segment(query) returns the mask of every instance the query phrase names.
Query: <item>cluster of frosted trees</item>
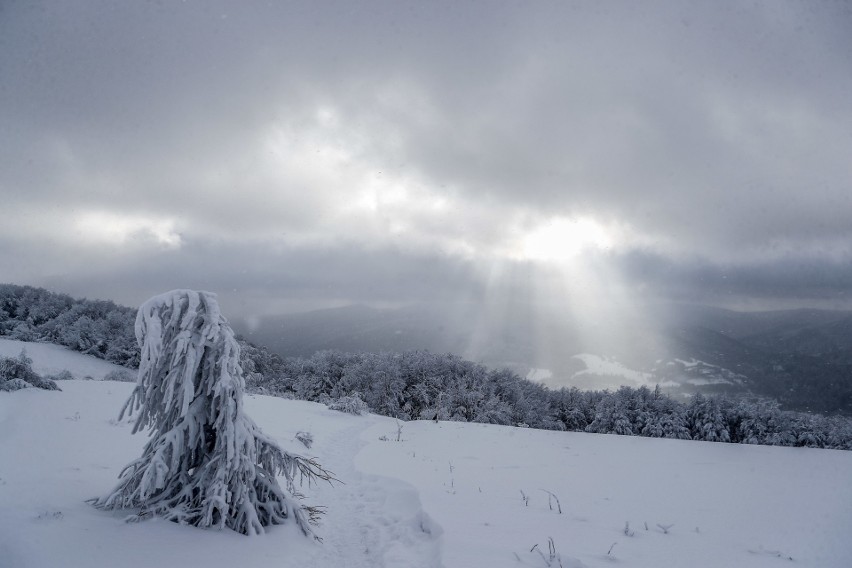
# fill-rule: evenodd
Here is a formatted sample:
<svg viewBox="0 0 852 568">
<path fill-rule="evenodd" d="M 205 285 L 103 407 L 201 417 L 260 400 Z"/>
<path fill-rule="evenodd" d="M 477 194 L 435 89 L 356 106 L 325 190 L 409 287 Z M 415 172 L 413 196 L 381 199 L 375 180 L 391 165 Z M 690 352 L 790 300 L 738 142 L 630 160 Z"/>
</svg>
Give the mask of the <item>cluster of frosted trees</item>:
<svg viewBox="0 0 852 568">
<path fill-rule="evenodd" d="M 328 402 L 358 392 L 373 412 L 401 419 L 433 419 L 529 426 L 534 428 L 738 443 L 852 449 L 852 421 L 842 417 L 830 417 L 781 410 L 777 402 L 769 399 L 708 397 L 698 394 L 685 403 L 678 402 L 655 389 L 622 387 L 616 391 L 581 391 L 575 388 L 551 390 L 522 378 L 509 370 L 492 370 L 454 355 L 415 351 L 399 353 L 344 353 L 336 351 L 322 351 L 309 358 L 280 358 L 263 349 L 249 347 L 244 350 L 243 366 L 247 371 L 249 388 L 257 392 L 323 402 Z"/>
<path fill-rule="evenodd" d="M 66 346 L 72 349 L 104 359 L 117 364 L 136 368 L 139 363 L 139 351 L 133 331 L 136 310 L 116 305 L 111 301 L 89 300 L 76 300 L 67 295 L 54 293 L 40 288 L 2 284 L 0 288 L 0 335 L 24 341 L 44 341 Z"/>
</svg>

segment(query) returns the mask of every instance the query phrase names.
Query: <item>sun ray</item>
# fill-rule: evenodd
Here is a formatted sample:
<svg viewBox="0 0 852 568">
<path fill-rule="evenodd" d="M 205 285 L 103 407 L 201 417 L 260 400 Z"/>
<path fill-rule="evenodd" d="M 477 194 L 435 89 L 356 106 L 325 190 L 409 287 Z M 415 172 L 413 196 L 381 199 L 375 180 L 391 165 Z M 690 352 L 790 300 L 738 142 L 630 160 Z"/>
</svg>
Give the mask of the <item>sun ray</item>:
<svg viewBox="0 0 852 568">
<path fill-rule="evenodd" d="M 527 299 L 530 306 L 528 338 L 532 354 L 529 359 L 540 371 L 541 376 L 553 375 L 545 381 L 552 386 L 566 384 L 583 365 L 573 356 L 584 353 L 613 358 L 633 365 L 646 364 L 651 352 L 655 352 L 659 335 L 645 306 L 642 292 L 626 281 L 616 267 L 615 256 L 628 240 L 628 231 L 616 223 L 605 224 L 588 217 L 577 218 L 553 217 L 537 226 L 519 232 L 509 255 L 514 270 L 503 270 L 504 274 L 523 272 L 527 275 Z"/>
<path fill-rule="evenodd" d="M 525 233 L 516 245 L 515 256 L 521 260 L 550 263 L 568 261 L 587 250 L 604 250 L 613 246 L 615 239 L 612 231 L 593 219 L 585 217 L 577 218 L 555 217 Z"/>
</svg>

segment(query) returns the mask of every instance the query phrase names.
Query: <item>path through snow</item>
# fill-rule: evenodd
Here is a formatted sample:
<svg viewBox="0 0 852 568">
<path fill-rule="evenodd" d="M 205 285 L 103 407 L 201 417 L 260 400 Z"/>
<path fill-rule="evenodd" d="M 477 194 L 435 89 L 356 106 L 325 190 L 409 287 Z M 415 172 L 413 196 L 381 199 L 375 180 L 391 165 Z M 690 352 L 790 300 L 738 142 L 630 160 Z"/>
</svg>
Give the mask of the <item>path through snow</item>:
<svg viewBox="0 0 852 568">
<path fill-rule="evenodd" d="M 361 433 L 383 421 L 392 426 L 393 422 L 382 417 L 345 415 L 318 404 L 294 401 L 287 405 L 287 416 L 282 416 L 279 401 L 266 397 L 246 397 L 247 412 L 268 433 L 288 449 L 316 457 L 344 483 L 303 488 L 309 503 L 329 506 L 317 532 L 324 542 L 316 543 L 302 537 L 292 524 L 270 528 L 266 535 L 253 538 L 226 531 L 201 530 L 156 520 L 135 524 L 122 523 L 123 513 L 100 512 L 84 502 L 89 497 L 108 492 L 124 465 L 139 455 L 147 437 L 142 433 L 132 436 L 128 422 L 118 423 L 115 417 L 133 385 L 92 381 L 62 381 L 62 392 L 33 389 L 0 395 L 0 565 L 4 568 L 81 567 L 126 568 L 163 565 L 210 566 L 335 566 L 347 568 L 440 568 L 440 529 L 424 513 L 416 490 L 404 481 L 360 472 L 354 465 L 355 456 L 365 444 Z M 310 451 L 294 438 L 296 430 L 309 430 L 315 438 Z"/>
<path fill-rule="evenodd" d="M 340 482 L 332 487 L 320 486 L 309 491 L 311 503 L 330 505 L 318 531 L 324 543 L 314 549 L 310 559 L 316 566 L 335 565 L 350 568 L 370 567 L 389 568 L 440 568 L 440 529 L 423 510 L 417 491 L 409 484 L 394 478 L 362 473 L 355 465 L 355 457 L 367 443 L 365 431 L 392 427 L 393 421 L 376 415 L 354 416 L 328 410 L 317 404 L 293 401 L 293 405 L 302 410 L 309 423 L 301 426 L 288 420 L 289 425 L 311 431 L 314 441 L 310 451 L 299 445 L 287 444 L 288 449 L 317 455 L 324 466 L 332 470 Z M 275 400 L 263 397 L 249 397 L 248 410 L 264 428 L 281 440 L 293 433 L 271 429 L 276 422 L 272 414 L 278 407 Z"/>
</svg>

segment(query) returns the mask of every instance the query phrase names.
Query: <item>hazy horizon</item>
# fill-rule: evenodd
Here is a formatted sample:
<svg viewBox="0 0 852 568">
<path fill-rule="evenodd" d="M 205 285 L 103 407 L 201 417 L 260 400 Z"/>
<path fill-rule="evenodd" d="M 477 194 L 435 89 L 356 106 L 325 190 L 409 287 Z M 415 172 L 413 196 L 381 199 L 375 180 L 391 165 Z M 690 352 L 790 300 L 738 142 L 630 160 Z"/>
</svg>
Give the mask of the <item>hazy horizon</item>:
<svg viewBox="0 0 852 568">
<path fill-rule="evenodd" d="M 178 287 L 216 291 L 229 318 L 248 319 L 353 304 L 378 306 L 482 304 L 485 322 L 505 316 L 505 304 L 544 306 L 561 317 L 595 323 L 619 314 L 641 321 L 649 304 L 695 303 L 739 309 L 852 308 L 852 98 L 852 7 L 843 3 L 765 2 L 611 2 L 474 2 L 156 3 L 120 4 L 89 0 L 70 3 L 6 2 L 0 8 L 0 197 L 5 215 L 0 230 L 0 280 L 136 306 L 152 295 Z"/>
</svg>

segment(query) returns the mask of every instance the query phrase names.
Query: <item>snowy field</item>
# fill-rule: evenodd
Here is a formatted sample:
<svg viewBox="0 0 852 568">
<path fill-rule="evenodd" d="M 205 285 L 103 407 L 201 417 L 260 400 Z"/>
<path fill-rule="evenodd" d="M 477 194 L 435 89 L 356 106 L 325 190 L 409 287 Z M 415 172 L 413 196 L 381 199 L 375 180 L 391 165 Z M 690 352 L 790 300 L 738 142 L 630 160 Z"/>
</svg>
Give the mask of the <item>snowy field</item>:
<svg viewBox="0 0 852 568">
<path fill-rule="evenodd" d="M 0 394 L 0 566 L 7 568 L 187 566 L 230 567 L 562 567 L 852 567 L 852 452 L 798 448 L 763 447 L 545 431 L 477 424 L 414 422 L 401 424 L 385 417 L 343 415 L 318 404 L 256 396 L 246 397 L 247 413 L 287 449 L 315 456 L 344 483 L 303 489 L 309 502 L 329 507 L 318 531 L 324 543 L 305 540 L 293 524 L 273 528 L 259 537 L 191 528 L 155 520 L 132 525 L 122 522 L 123 514 L 98 511 L 83 501 L 111 490 L 122 467 L 140 454 L 146 438 L 115 418 L 133 385 L 113 382 L 64 381 L 60 392 L 31 389 Z M 65 367 L 77 376 L 91 375 L 91 359 L 62 349 L 37 349 L 26 344 L 37 369 Z M 311 431 L 315 443 L 309 451 L 293 438 L 297 430 Z"/>
<path fill-rule="evenodd" d="M 112 371 L 125 372 L 135 376 L 135 371 L 97 358 L 73 351 L 63 346 L 47 343 L 36 343 L 0 338 L 0 356 L 9 357 L 17 357 L 23 349 L 33 361 L 33 370 L 43 376 L 56 374 L 67 369 L 78 379 L 84 379 L 88 378 L 100 380 Z"/>
</svg>

